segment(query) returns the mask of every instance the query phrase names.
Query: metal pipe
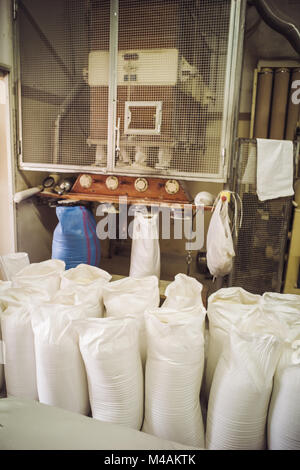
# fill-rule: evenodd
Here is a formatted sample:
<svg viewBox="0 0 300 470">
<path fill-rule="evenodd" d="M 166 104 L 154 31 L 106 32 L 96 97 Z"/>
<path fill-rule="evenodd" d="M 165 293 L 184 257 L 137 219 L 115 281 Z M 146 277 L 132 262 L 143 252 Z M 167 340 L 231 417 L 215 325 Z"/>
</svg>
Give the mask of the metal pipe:
<svg viewBox="0 0 300 470">
<path fill-rule="evenodd" d="M 286 20 L 281 13 L 272 6 L 270 1 L 264 0 L 252 0 L 252 3 L 256 8 L 258 12 L 263 19 L 267 25 L 284 36 L 290 43 L 299 56 L 300 54 L 300 31 L 298 26 L 291 21 Z"/>
</svg>

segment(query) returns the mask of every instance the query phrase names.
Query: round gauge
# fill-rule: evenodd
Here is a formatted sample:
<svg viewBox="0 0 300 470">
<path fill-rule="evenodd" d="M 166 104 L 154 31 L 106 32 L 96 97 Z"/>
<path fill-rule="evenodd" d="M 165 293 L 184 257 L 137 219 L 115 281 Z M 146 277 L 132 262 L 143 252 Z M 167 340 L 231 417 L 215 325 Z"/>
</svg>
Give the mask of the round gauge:
<svg viewBox="0 0 300 470">
<path fill-rule="evenodd" d="M 178 182 L 175 180 L 168 180 L 165 184 L 165 189 L 168 194 L 175 194 L 179 191 L 180 187 Z"/>
<path fill-rule="evenodd" d="M 82 188 L 89 189 L 91 186 L 93 181 L 91 176 L 85 174 L 81 176 L 79 181 Z"/>
<path fill-rule="evenodd" d="M 146 179 L 144 178 L 137 178 L 135 181 L 134 185 L 136 190 L 139 192 L 143 192 L 147 190 L 148 188 L 148 183 Z"/>
<path fill-rule="evenodd" d="M 116 190 L 118 187 L 118 178 L 115 176 L 108 176 L 106 179 L 106 187 L 110 190 Z"/>
</svg>

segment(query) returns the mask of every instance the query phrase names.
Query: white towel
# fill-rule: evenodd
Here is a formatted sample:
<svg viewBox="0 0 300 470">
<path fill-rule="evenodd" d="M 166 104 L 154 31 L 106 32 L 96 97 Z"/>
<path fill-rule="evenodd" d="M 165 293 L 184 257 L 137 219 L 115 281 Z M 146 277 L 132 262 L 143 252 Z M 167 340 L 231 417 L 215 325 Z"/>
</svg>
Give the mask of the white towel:
<svg viewBox="0 0 300 470">
<path fill-rule="evenodd" d="M 257 194 L 260 201 L 262 201 L 284 197 L 291 196 L 294 194 L 293 185 L 293 175 L 294 171 L 293 156 L 293 141 L 286 141 L 266 139 L 257 139 Z"/>
</svg>

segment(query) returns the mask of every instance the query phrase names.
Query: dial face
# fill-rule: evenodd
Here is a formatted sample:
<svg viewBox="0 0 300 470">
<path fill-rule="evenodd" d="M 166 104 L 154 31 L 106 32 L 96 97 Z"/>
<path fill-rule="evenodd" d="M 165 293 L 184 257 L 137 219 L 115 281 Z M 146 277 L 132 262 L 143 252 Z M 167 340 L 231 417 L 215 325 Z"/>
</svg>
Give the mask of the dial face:
<svg viewBox="0 0 300 470">
<path fill-rule="evenodd" d="M 81 187 L 82 187 L 86 189 L 90 188 L 92 184 L 92 177 L 89 175 L 82 175 L 80 178 L 80 182 L 79 180 Z"/>
<path fill-rule="evenodd" d="M 134 185 L 136 190 L 139 192 L 143 192 L 147 190 L 148 188 L 148 183 L 146 179 L 144 178 L 137 178 L 135 181 Z"/>
<path fill-rule="evenodd" d="M 168 194 L 176 194 L 179 190 L 180 189 L 179 184 L 176 180 L 168 180 L 165 184 L 165 189 Z"/>
<path fill-rule="evenodd" d="M 118 178 L 115 176 L 108 176 L 106 179 L 106 187 L 110 190 L 116 190 L 118 187 Z"/>
</svg>

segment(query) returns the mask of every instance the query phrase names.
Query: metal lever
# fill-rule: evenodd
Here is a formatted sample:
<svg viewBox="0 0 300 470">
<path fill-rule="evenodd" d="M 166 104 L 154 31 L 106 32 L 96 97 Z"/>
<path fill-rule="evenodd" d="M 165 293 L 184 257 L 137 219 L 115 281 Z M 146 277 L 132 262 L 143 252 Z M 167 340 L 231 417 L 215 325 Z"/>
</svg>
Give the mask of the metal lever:
<svg viewBox="0 0 300 470">
<path fill-rule="evenodd" d="M 115 126 L 116 136 L 116 149 L 115 149 L 117 154 L 119 154 L 120 150 L 120 116 L 118 119 L 118 123 L 116 128 Z"/>
</svg>

